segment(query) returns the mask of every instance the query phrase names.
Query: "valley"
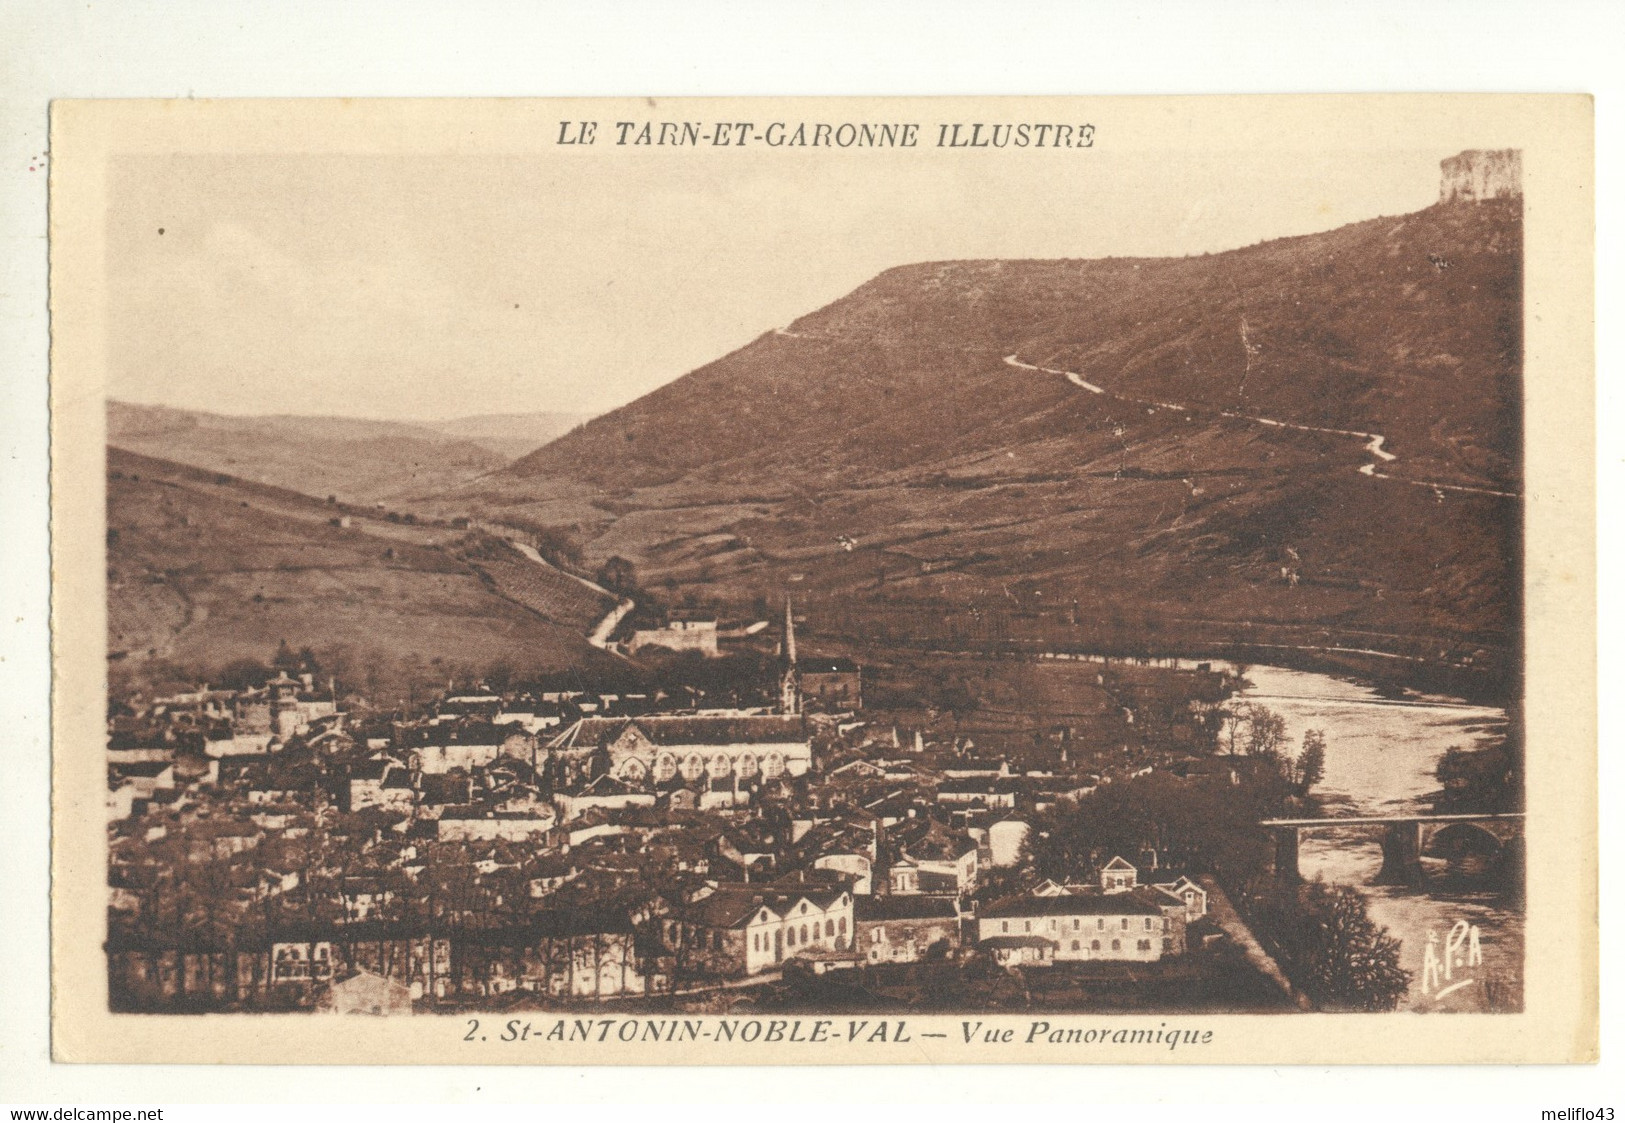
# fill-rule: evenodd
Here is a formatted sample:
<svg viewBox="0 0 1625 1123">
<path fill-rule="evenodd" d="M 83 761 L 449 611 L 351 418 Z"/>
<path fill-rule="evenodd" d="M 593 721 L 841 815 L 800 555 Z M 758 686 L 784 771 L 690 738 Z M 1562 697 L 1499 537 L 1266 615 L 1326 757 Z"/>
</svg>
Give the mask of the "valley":
<svg viewBox="0 0 1625 1123">
<path fill-rule="evenodd" d="M 1426 210 L 1219 253 L 1161 259 L 927 261 L 898 267 L 605 415 L 487 414 L 428 424 L 289 415 L 238 417 L 111 402 L 107 459 L 108 1000 L 122 1011 L 371 1009 L 406 1014 L 616 1007 L 647 1012 L 1517 1010 L 1523 1009 L 1522 450 L 1522 227 L 1510 157 L 1468 153 L 1486 173 Z M 1437 958 L 1441 931 L 1467 956 Z"/>
<path fill-rule="evenodd" d="M 894 268 L 846 297 L 575 431 L 511 465 L 427 500 L 433 509 L 495 518 L 515 514 L 572 535 L 590 567 L 621 556 L 655 594 L 736 606 L 788 588 L 806 603 L 859 615 L 1005 613 L 1073 627 L 1139 632 L 1170 652 L 1258 642 L 1247 629 L 1277 629 L 1279 649 L 1327 647 L 1511 672 L 1519 579 L 1521 222 L 1512 202 L 1459 203 L 1204 257 L 1153 260 L 940 262 Z"/>
<path fill-rule="evenodd" d="M 440 551 L 473 524 L 520 543 L 458 565 L 501 594 L 492 627 L 507 634 L 509 608 L 554 616 L 555 592 L 537 593 L 520 525 L 567 544 L 575 573 L 590 576 L 614 558 L 631 567 L 646 602 L 695 602 L 729 614 L 789 592 L 821 622 L 829 642 L 859 648 L 874 642 L 1255 658 L 1480 696 L 1514 689 L 1518 635 L 1521 220 L 1512 201 L 1453 204 L 1219 254 L 1177 259 L 937 262 L 893 268 L 846 296 L 611 413 L 584 423 L 551 415 L 468 418 L 434 427 L 336 419 L 238 418 L 111 404 L 110 443 L 268 485 L 253 501 L 268 514 L 326 524 L 325 495 L 352 513 L 352 532 Z M 561 621 L 602 650 L 629 609 L 579 579 Z M 510 453 L 555 420 L 569 430 L 514 461 Z M 208 491 L 207 471 L 186 486 Z M 138 639 L 115 648 L 161 648 Z"/>
</svg>

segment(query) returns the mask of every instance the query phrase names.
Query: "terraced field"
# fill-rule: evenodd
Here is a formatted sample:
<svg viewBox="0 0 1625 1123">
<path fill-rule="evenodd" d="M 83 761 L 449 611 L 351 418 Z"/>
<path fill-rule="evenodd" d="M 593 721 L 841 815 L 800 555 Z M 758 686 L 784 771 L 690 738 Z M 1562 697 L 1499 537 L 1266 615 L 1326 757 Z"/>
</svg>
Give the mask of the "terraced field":
<svg viewBox="0 0 1625 1123">
<path fill-rule="evenodd" d="M 339 526 L 321 501 L 114 449 L 108 453 L 108 635 L 110 666 L 123 676 L 186 674 L 200 678 L 236 659 L 267 659 L 284 640 L 295 649 L 307 647 L 373 690 L 402 689 L 481 671 L 500 660 L 518 668 L 543 670 L 592 665 L 609 658 L 589 645 L 585 637 L 602 613 L 598 599 L 567 578 L 551 579 L 515 553 L 498 580 L 456 556 L 449 546 L 462 532 L 362 520 L 360 525 Z"/>
</svg>

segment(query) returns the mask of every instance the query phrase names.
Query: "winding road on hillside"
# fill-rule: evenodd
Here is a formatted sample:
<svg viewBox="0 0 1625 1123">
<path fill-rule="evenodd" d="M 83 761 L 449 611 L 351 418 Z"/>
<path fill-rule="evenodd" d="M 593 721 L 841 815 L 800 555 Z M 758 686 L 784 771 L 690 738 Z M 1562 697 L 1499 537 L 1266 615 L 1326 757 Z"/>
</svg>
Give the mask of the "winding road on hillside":
<svg viewBox="0 0 1625 1123">
<path fill-rule="evenodd" d="M 1154 410 L 1167 409 L 1188 414 L 1204 413 L 1270 427 L 1360 439 L 1365 442 L 1365 451 L 1384 463 L 1394 462 L 1397 457 L 1385 449 L 1386 438 L 1382 434 L 1307 425 L 1230 411 L 1138 398 L 1109 391 L 1089 381 L 1080 373 L 1023 362 L 1016 353 L 1004 357 L 1005 364 L 1018 369 L 1062 376 L 1070 383 L 1088 392 Z M 1516 493 L 1400 477 L 1378 471 L 1378 462 L 1372 461 L 1359 467 L 1358 472 L 1368 477 L 1433 489 L 1442 500 L 1445 491 L 1486 495 L 1503 498 L 1520 498 Z"/>
<path fill-rule="evenodd" d="M 610 638 L 623 619 L 635 608 L 635 601 L 625 598 L 617 598 L 613 592 L 589 580 L 568 572 L 550 564 L 532 545 L 513 538 L 507 538 L 508 543 L 518 552 L 536 565 L 565 576 L 601 596 L 616 599 L 616 604 L 600 621 L 588 636 L 588 642 L 598 649 L 620 654 L 609 646 Z"/>
</svg>

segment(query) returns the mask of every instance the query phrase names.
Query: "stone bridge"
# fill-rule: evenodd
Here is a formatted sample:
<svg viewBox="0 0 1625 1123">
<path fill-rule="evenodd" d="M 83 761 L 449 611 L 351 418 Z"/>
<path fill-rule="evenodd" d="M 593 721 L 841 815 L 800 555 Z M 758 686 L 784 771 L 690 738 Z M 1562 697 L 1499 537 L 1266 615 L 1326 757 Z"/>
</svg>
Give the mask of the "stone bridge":
<svg viewBox="0 0 1625 1123">
<path fill-rule="evenodd" d="M 1524 828 L 1524 813 L 1486 813 L 1313 819 L 1268 819 L 1259 824 L 1273 834 L 1275 841 L 1275 877 L 1279 884 L 1290 885 L 1302 881 L 1299 869 L 1299 841 L 1304 832 L 1366 827 L 1382 829 L 1383 864 L 1374 884 L 1423 887 L 1426 877 L 1421 860 L 1423 854 L 1443 852 L 1447 857 L 1475 853 L 1491 862 L 1500 860 L 1512 842 L 1521 846 Z"/>
</svg>

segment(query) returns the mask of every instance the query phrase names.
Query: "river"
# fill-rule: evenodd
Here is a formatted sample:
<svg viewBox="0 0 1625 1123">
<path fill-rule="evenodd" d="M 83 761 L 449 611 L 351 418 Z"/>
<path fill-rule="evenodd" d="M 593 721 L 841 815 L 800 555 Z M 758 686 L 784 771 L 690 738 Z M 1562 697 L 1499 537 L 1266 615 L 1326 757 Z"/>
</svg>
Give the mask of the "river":
<svg viewBox="0 0 1625 1123">
<path fill-rule="evenodd" d="M 1257 665 L 1247 668 L 1243 699 L 1265 706 L 1283 716 L 1292 745 L 1299 745 L 1305 729 L 1321 729 L 1327 741 L 1325 778 L 1315 790 L 1328 817 L 1433 812 L 1425 797 L 1438 788 L 1434 766 L 1451 745 L 1469 749 L 1494 743 L 1505 732 L 1506 711 L 1440 697 L 1385 698 L 1369 687 L 1325 675 Z M 1521 909 L 1490 892 L 1421 891 L 1370 884 L 1381 866 L 1380 840 L 1368 830 L 1304 834 L 1300 851 L 1300 870 L 1305 878 L 1358 886 L 1368 897 L 1371 917 L 1402 941 L 1402 963 L 1412 974 L 1412 984 L 1400 1009 L 1476 1012 L 1522 1009 L 1524 920 Z M 1441 962 L 1453 927 L 1464 920 L 1468 940 L 1462 946 L 1465 960 L 1474 926 L 1483 963 L 1453 967 L 1449 978 L 1426 979 L 1424 969 L 1430 938 Z"/>
</svg>

